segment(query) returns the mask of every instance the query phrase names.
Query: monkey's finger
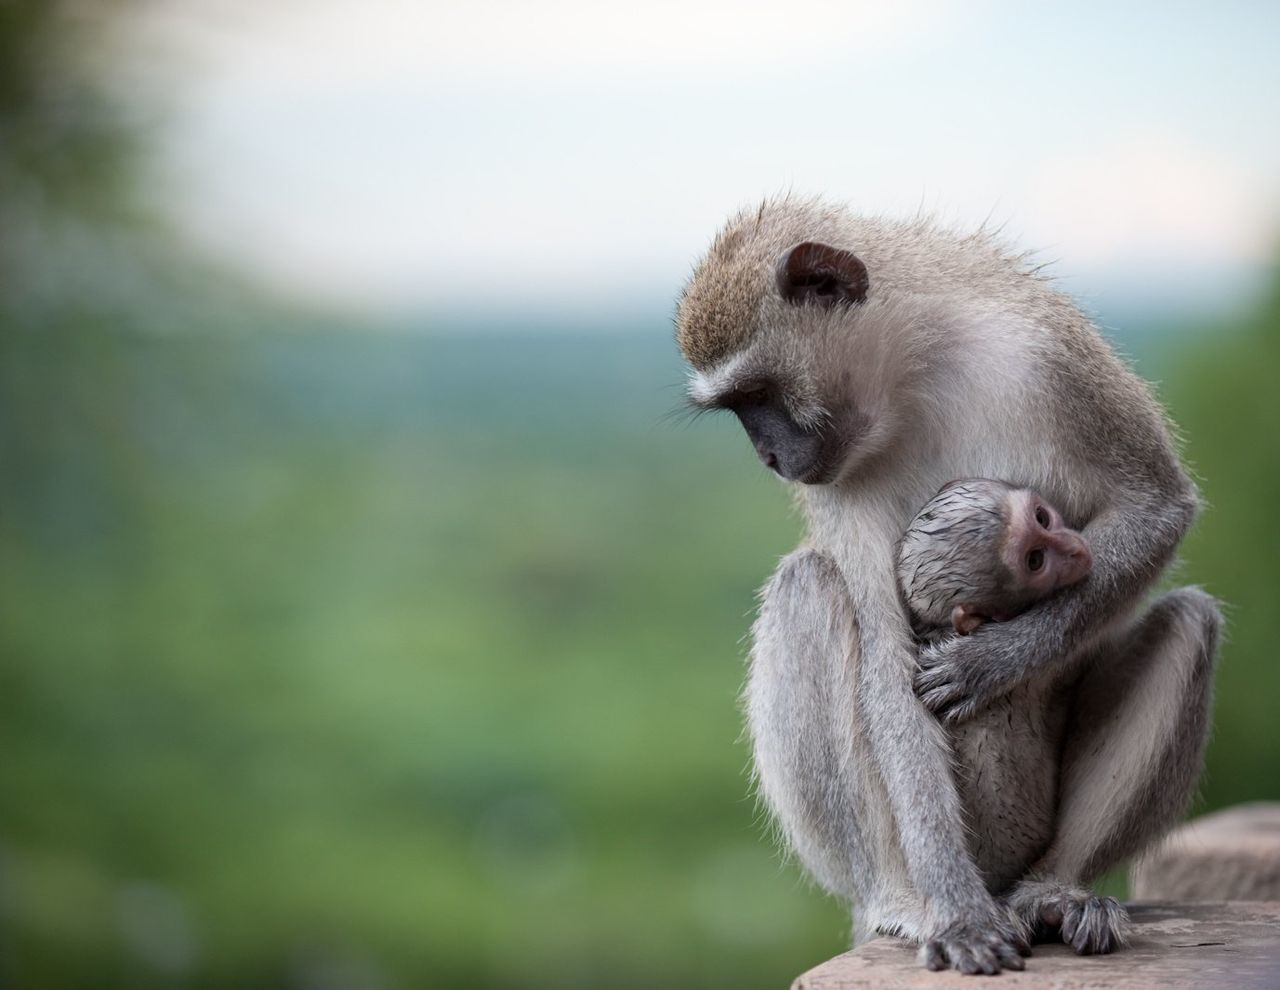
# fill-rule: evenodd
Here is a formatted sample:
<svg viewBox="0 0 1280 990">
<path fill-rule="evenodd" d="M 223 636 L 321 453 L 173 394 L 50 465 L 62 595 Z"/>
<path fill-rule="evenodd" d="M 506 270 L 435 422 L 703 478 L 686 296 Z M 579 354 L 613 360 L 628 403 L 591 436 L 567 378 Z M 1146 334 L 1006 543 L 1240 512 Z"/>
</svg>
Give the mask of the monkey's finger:
<svg viewBox="0 0 1280 990">
<path fill-rule="evenodd" d="M 971 947 L 962 943 L 953 943 L 950 950 L 955 968 L 968 975 L 975 975 L 984 970 L 972 951 Z"/>
<path fill-rule="evenodd" d="M 961 697 L 961 689 L 953 684 L 945 684 L 925 691 L 920 697 L 925 707 L 939 715 L 948 709 Z"/>
<path fill-rule="evenodd" d="M 922 945 L 920 952 L 920 960 L 926 968 L 932 971 L 939 971 L 948 968 L 948 960 L 940 940 L 929 940 Z"/>
<path fill-rule="evenodd" d="M 926 696 L 938 697 L 941 692 L 945 692 L 948 688 L 948 682 L 932 678 L 928 679 L 917 679 L 913 685 L 913 689 L 917 696 L 923 700 Z"/>
<path fill-rule="evenodd" d="M 990 947 L 979 943 L 970 948 L 975 962 L 981 972 L 987 975 L 994 975 L 1000 972 L 1001 967 L 996 954 Z"/>
<path fill-rule="evenodd" d="M 932 669 L 948 662 L 954 649 L 954 645 L 948 644 L 948 646 L 928 646 L 920 650 L 917 655 L 917 664 L 923 670 Z"/>
<path fill-rule="evenodd" d="M 1005 904 L 1007 925 L 1001 927 L 1000 937 L 1002 946 L 1010 947 L 1021 956 L 1026 957 L 1032 955 L 1030 940 L 1032 930 L 1029 924 L 1015 911 Z"/>
<path fill-rule="evenodd" d="M 1101 948 L 1091 937 L 1092 933 L 1086 925 L 1080 925 L 1071 941 L 1071 947 L 1077 954 L 1088 955 L 1108 951 Z"/>
<path fill-rule="evenodd" d="M 1059 931 L 1061 939 L 1065 944 L 1072 945 L 1079 930 L 1082 914 L 1079 904 L 1074 900 L 1068 900 L 1063 907 L 1062 918 Z"/>
<path fill-rule="evenodd" d="M 1091 897 L 1078 903 L 1078 917 L 1068 944 L 1079 954 L 1104 954 L 1112 952 L 1124 942 L 1124 928 L 1127 917 L 1116 900 L 1109 897 Z"/>
<path fill-rule="evenodd" d="M 915 676 L 914 681 L 917 690 L 928 690 L 935 687 L 941 687 L 951 682 L 950 668 L 940 666 L 918 672 Z"/>
<path fill-rule="evenodd" d="M 1001 967 L 1012 970 L 1025 970 L 1025 964 L 1023 956 L 1031 954 L 1029 947 L 1024 953 L 1021 948 L 1006 942 L 998 942 L 992 949 Z"/>
<path fill-rule="evenodd" d="M 959 697 L 937 713 L 940 720 L 947 724 L 955 724 L 967 721 L 977 712 L 978 704 L 970 697 Z"/>
<path fill-rule="evenodd" d="M 949 698 L 959 693 L 962 689 L 956 680 L 944 672 L 938 671 L 919 678 L 916 683 L 918 691 L 933 696 L 944 696 Z"/>
<path fill-rule="evenodd" d="M 921 672 L 934 668 L 941 661 L 941 655 L 937 650 L 929 649 L 922 649 L 917 656 L 917 665 Z"/>
</svg>

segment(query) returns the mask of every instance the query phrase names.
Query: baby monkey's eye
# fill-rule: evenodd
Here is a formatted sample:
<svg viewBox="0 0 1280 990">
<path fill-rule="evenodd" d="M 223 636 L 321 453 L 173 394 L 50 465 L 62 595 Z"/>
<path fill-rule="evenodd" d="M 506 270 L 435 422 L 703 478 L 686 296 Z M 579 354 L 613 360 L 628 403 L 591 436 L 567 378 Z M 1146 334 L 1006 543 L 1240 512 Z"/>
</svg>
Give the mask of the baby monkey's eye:
<svg viewBox="0 0 1280 990">
<path fill-rule="evenodd" d="M 1051 520 L 1048 512 L 1044 506 L 1038 506 L 1035 511 L 1035 519 L 1040 526 L 1045 529 L 1049 528 Z"/>
<path fill-rule="evenodd" d="M 1039 571 L 1044 566 L 1044 550 L 1037 548 L 1028 553 L 1026 559 L 1026 564 L 1029 570 L 1033 572 Z"/>
</svg>

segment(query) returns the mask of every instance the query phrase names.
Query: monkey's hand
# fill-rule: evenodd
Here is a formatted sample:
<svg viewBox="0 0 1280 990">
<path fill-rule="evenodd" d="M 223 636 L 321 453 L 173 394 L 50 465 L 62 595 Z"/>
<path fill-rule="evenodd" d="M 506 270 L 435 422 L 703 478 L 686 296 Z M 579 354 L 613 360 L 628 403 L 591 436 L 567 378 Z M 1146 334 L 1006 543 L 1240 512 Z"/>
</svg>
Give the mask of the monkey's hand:
<svg viewBox="0 0 1280 990">
<path fill-rule="evenodd" d="M 967 721 L 992 702 L 1006 694 L 1019 684 L 1036 662 L 1034 645 L 1016 629 L 1019 619 L 1006 623 L 986 623 L 967 636 L 956 636 L 922 646 L 918 654 L 918 668 L 914 681 L 915 692 L 926 707 L 945 725 Z"/>
<path fill-rule="evenodd" d="M 981 920 L 957 922 L 947 926 L 922 942 L 919 957 L 925 968 L 936 971 L 953 968 L 970 975 L 982 974 L 993 975 L 1005 970 L 1024 970 L 1023 956 L 1031 955 L 1026 928 L 1013 913 L 999 905 L 994 905 L 988 916 Z"/>
</svg>

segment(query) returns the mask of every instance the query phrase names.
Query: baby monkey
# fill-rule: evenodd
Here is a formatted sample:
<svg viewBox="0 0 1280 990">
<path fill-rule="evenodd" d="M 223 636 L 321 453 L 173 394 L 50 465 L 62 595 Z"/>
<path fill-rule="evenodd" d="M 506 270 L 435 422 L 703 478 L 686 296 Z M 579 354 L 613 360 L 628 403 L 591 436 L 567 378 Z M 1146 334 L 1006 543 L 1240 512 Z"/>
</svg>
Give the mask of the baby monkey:
<svg viewBox="0 0 1280 990">
<path fill-rule="evenodd" d="M 915 634 L 923 641 L 934 641 L 954 632 L 965 636 L 987 621 L 1009 620 L 1055 591 L 1083 580 L 1092 568 L 1092 553 L 1082 534 L 1066 525 L 1060 513 L 1036 492 L 991 479 L 965 479 L 948 483 L 922 508 L 909 525 L 898 547 L 898 578 Z"/>
</svg>

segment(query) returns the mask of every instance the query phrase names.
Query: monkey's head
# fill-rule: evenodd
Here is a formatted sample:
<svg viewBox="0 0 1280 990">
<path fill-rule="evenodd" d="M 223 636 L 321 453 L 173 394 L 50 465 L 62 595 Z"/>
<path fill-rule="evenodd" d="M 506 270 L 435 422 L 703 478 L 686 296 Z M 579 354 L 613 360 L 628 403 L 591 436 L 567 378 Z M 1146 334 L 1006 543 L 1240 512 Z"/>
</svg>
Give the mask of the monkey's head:
<svg viewBox="0 0 1280 990">
<path fill-rule="evenodd" d="M 895 275 L 879 262 L 893 260 L 867 236 L 858 245 L 860 221 L 843 211 L 817 202 L 783 199 L 731 219 L 697 267 L 681 299 L 677 317 L 677 343 L 691 367 L 690 400 L 700 408 L 729 410 L 738 418 L 762 462 L 785 479 L 815 486 L 835 481 L 853 465 L 884 447 L 893 436 L 905 378 L 921 356 L 918 336 L 911 332 L 921 319 L 901 294 L 894 296 Z"/>
<path fill-rule="evenodd" d="M 917 630 L 950 627 L 967 634 L 987 619 L 1009 619 L 1053 592 L 1083 580 L 1093 567 L 1090 546 L 1079 532 L 1067 526 L 1058 510 L 1034 491 L 987 479 L 967 479 L 948 483 L 913 519 L 899 544 L 898 575 L 903 597 Z"/>
</svg>

